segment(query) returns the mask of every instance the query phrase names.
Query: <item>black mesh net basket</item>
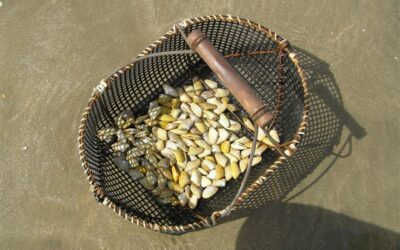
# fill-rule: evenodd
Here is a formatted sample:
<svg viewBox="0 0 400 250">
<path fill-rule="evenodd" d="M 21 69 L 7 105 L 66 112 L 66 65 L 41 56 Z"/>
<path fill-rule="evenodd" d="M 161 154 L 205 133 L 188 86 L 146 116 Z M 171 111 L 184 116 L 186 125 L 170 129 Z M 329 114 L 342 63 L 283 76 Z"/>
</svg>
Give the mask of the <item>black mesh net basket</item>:
<svg viewBox="0 0 400 250">
<path fill-rule="evenodd" d="M 144 189 L 140 183 L 131 179 L 128 174 L 115 166 L 112 162 L 112 156 L 109 152 L 109 145 L 98 139 L 97 134 L 98 130 L 114 123 L 115 119 L 122 111 L 130 109 L 139 114 L 146 112 L 149 103 L 162 92 L 162 84 L 168 83 L 175 88 L 191 82 L 194 76 L 218 82 L 217 78 L 197 54 L 175 54 L 150 57 L 155 53 L 186 50 L 190 49 L 175 25 L 171 30 L 143 51 L 137 58 L 146 57 L 125 66 L 100 83 L 95 89 L 84 112 L 79 130 L 79 154 L 90 183 L 90 187 L 97 201 L 109 207 L 125 219 L 146 228 L 168 233 L 179 233 L 213 225 L 220 218 L 222 213 L 234 198 L 242 182 L 242 174 L 238 179 L 230 181 L 211 198 L 200 200 L 198 206 L 192 210 L 182 206 L 160 205 L 149 190 Z M 248 82 L 267 106 L 273 112 L 274 118 L 271 125 L 278 131 L 283 150 L 287 149 L 295 150 L 303 135 L 307 123 L 308 103 L 307 85 L 296 56 L 287 41 L 268 29 L 249 20 L 231 16 L 219 15 L 184 20 L 180 25 L 188 35 L 193 29 L 199 29 L 208 36 L 210 40 L 229 62 Z M 286 160 L 272 149 L 264 153 L 262 162 L 253 167 L 244 188 L 235 205 L 240 203 L 256 189 Z M 238 116 L 246 115 L 245 111 L 239 111 Z"/>
</svg>

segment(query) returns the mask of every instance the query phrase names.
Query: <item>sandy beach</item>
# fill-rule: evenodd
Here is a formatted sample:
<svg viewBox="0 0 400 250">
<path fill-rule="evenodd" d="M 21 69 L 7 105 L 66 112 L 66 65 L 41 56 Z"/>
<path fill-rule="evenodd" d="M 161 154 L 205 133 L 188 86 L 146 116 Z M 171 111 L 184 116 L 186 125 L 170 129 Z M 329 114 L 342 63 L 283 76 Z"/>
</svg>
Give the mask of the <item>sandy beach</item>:
<svg viewBox="0 0 400 250">
<path fill-rule="evenodd" d="M 0 249 L 7 249 L 400 249 L 400 117 L 400 83 L 400 6 L 398 0 L 378 1 L 315 1 L 261 1 L 119 1 L 19 1 L 3 0 L 0 12 Z M 228 13 L 253 20 L 271 29 L 288 40 L 297 52 L 308 77 L 311 96 L 310 122 L 305 139 L 296 155 L 268 180 L 265 185 L 234 213 L 215 227 L 176 236 L 154 232 L 132 224 L 116 215 L 113 211 L 95 202 L 78 156 L 78 128 L 82 114 L 94 87 L 98 82 L 129 62 L 140 52 L 181 20 L 204 15 Z"/>
</svg>

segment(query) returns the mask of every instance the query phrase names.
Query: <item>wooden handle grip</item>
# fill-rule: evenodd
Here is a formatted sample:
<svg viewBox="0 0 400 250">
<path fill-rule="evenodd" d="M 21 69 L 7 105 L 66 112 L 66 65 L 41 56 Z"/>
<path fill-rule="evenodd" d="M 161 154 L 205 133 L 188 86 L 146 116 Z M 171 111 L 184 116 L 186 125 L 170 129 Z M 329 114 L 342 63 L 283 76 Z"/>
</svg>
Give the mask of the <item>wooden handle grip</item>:
<svg viewBox="0 0 400 250">
<path fill-rule="evenodd" d="M 244 78 L 239 73 L 223 56 L 213 45 L 204 33 L 199 30 L 193 30 L 188 36 L 188 42 L 192 49 L 199 54 L 199 55 L 203 60 L 222 82 L 250 115 L 254 122 L 260 127 L 264 127 L 273 119 L 273 115 L 268 111 L 264 103 L 260 100 Z"/>
</svg>

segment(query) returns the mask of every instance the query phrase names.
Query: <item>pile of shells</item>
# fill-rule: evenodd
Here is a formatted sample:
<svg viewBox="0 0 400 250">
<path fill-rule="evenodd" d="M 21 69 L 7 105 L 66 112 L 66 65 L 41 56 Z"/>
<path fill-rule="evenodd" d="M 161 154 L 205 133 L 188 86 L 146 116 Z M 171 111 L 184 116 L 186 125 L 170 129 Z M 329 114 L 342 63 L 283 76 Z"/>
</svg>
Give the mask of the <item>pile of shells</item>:
<svg viewBox="0 0 400 250">
<path fill-rule="evenodd" d="M 148 113 L 135 119 L 131 111 L 125 111 L 117 118 L 115 127 L 108 127 L 100 130 L 98 134 L 99 139 L 112 144 L 111 149 L 118 155 L 113 160 L 114 164 L 129 174 L 134 180 L 138 180 L 144 187 L 153 193 L 160 204 L 167 204 L 187 206 L 194 210 L 200 198 L 207 199 L 211 197 L 231 179 L 237 179 L 247 168 L 251 152 L 252 140 L 245 136 L 239 136 L 242 127 L 241 123 L 230 118 L 238 109 L 230 100 L 230 91 L 219 87 L 217 83 L 208 79 L 203 81 L 195 78 L 192 85 L 186 85 L 181 88 L 174 88 L 167 84 L 163 85 L 164 93 L 159 95 L 158 99 L 149 104 Z M 258 164 L 262 159 L 262 152 L 273 146 L 262 130 L 259 130 L 252 166 Z M 249 130 L 254 131 L 253 123 L 247 118 L 243 116 L 243 123 Z M 270 130 L 271 137 L 279 143 L 279 137 L 276 130 Z"/>
</svg>

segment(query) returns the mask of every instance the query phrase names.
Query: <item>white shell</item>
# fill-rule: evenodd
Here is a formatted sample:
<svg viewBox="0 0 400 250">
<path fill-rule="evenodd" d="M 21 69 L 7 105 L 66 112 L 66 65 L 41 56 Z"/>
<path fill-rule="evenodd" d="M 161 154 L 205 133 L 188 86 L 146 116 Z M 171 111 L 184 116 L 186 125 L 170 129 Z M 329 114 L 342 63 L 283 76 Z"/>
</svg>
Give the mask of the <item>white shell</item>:
<svg viewBox="0 0 400 250">
<path fill-rule="evenodd" d="M 202 114 L 203 112 L 201 108 L 198 104 L 194 103 L 190 103 L 190 107 L 194 114 L 199 117 L 202 117 Z"/>
<path fill-rule="evenodd" d="M 223 114 L 220 115 L 219 123 L 225 128 L 229 128 L 230 124 L 229 119 Z"/>
<path fill-rule="evenodd" d="M 205 82 L 205 84 L 211 89 L 216 89 L 218 86 L 219 85 L 215 82 L 211 80 L 207 79 L 203 81 Z"/>
<path fill-rule="evenodd" d="M 201 188 L 200 188 L 197 186 L 192 184 L 191 186 L 190 184 L 190 191 L 192 192 L 192 196 L 196 196 L 198 199 L 201 198 L 202 191 Z"/>
<path fill-rule="evenodd" d="M 196 169 L 192 171 L 191 176 L 191 180 L 190 178 L 191 183 L 195 184 L 196 186 L 200 186 L 201 184 L 201 177 L 202 179 L 201 173 L 197 170 Z"/>
<path fill-rule="evenodd" d="M 230 135 L 230 132 L 223 128 L 219 128 L 218 131 L 219 136 L 217 142 L 215 143 L 220 144 L 228 139 Z"/>
<path fill-rule="evenodd" d="M 197 140 L 193 142 L 196 142 L 194 143 L 201 147 L 205 149 L 211 149 L 211 146 L 204 140 Z"/>
<path fill-rule="evenodd" d="M 209 180 L 214 180 L 216 177 L 216 170 L 214 170 L 216 169 L 212 170 L 208 173 L 207 178 L 211 179 Z"/>
<path fill-rule="evenodd" d="M 210 179 L 204 176 L 202 176 L 201 179 L 201 187 L 204 187 L 202 188 L 210 186 L 212 182 L 211 181 Z"/>
<path fill-rule="evenodd" d="M 215 96 L 220 98 L 222 97 L 226 97 L 230 95 L 230 91 L 227 89 L 218 88 L 217 90 L 216 88 L 215 95 Z"/>
<path fill-rule="evenodd" d="M 209 142 L 211 145 L 216 144 L 216 143 L 218 139 L 218 132 L 215 128 L 211 127 L 209 130 L 208 135 Z"/>
<path fill-rule="evenodd" d="M 220 180 L 215 179 L 212 181 L 212 185 L 218 187 L 225 187 L 226 183 L 226 180 L 224 179 L 218 179 Z"/>
<path fill-rule="evenodd" d="M 198 197 L 197 197 L 193 195 L 193 196 L 190 197 L 188 201 L 188 204 L 189 208 L 194 209 L 197 205 L 198 201 Z"/>
<path fill-rule="evenodd" d="M 214 156 L 218 164 L 222 166 L 222 167 L 226 167 L 228 162 L 228 158 L 222 154 L 220 153 L 215 153 L 215 155 Z"/>
<path fill-rule="evenodd" d="M 207 199 L 213 196 L 218 190 L 218 188 L 214 186 L 207 186 L 209 187 L 205 188 L 202 194 L 202 198 Z"/>
<path fill-rule="evenodd" d="M 180 193 L 182 194 L 178 195 L 178 200 L 179 200 L 181 205 L 184 206 L 186 205 L 188 201 L 188 197 L 187 197 L 186 193 Z"/>
<path fill-rule="evenodd" d="M 207 159 L 206 159 L 201 163 L 203 164 L 210 170 L 211 170 L 215 169 L 216 165 L 215 162 L 211 161 Z"/>
</svg>

